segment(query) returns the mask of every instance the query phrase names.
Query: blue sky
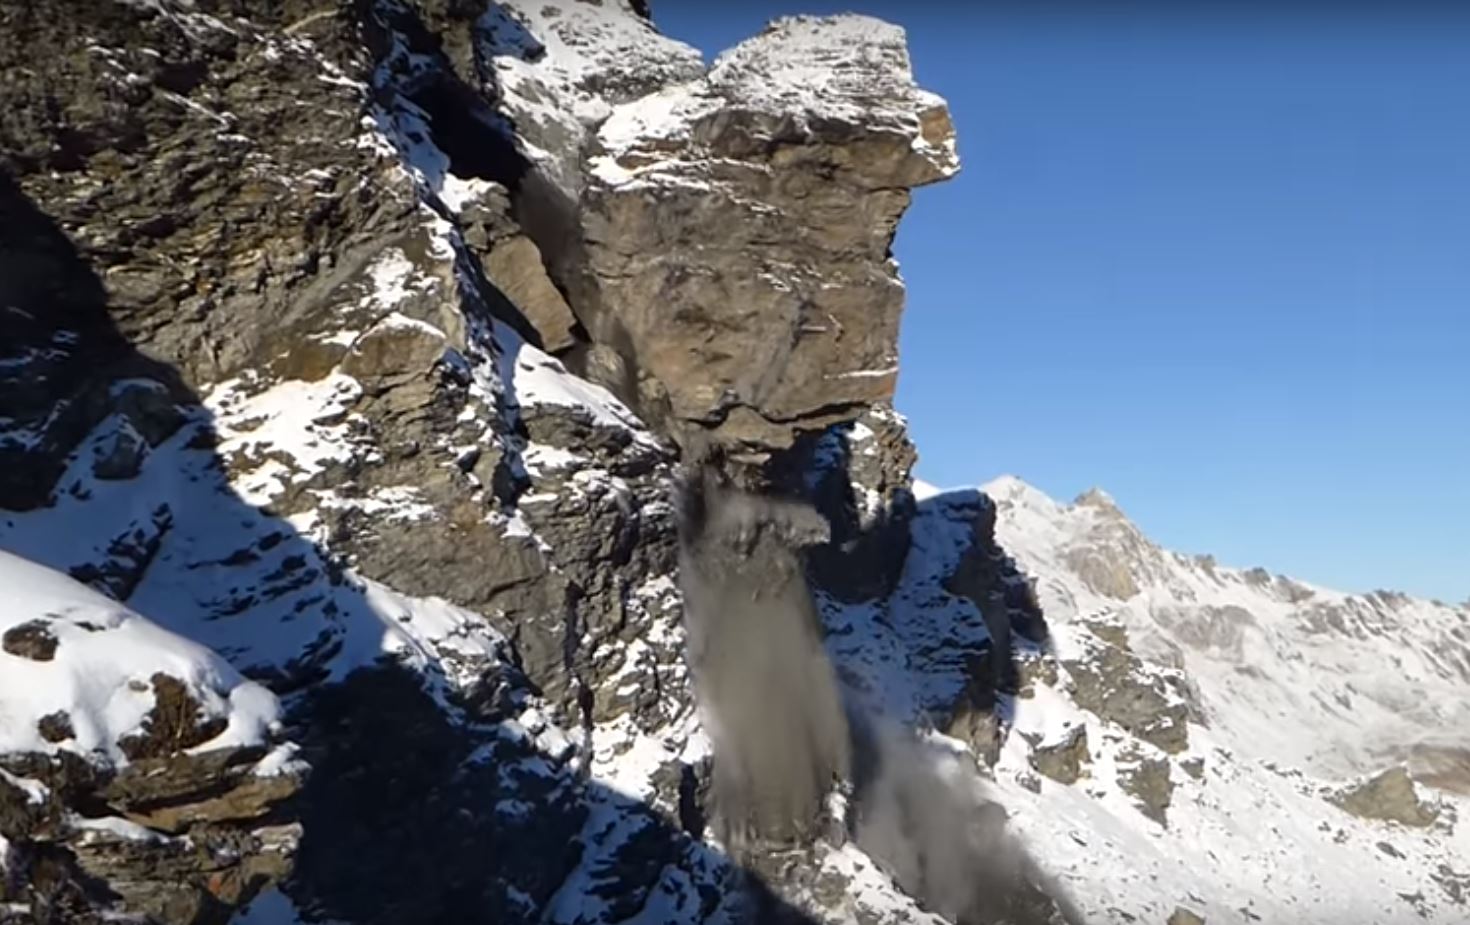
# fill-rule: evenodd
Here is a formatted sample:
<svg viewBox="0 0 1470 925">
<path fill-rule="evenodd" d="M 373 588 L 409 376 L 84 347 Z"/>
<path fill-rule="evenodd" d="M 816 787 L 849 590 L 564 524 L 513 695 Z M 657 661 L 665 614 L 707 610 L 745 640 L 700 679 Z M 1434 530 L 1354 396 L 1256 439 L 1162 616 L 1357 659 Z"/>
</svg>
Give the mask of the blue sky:
<svg viewBox="0 0 1470 925">
<path fill-rule="evenodd" d="M 738 4 L 664 0 L 653 8 L 661 29 L 712 53 L 756 31 L 774 14 L 854 9 L 905 25 L 920 82 L 950 100 L 965 166 L 957 179 L 918 192 L 895 246 L 910 293 L 903 328 L 898 406 L 909 418 L 921 456 L 918 475 L 941 485 L 971 484 L 1011 472 L 1064 500 L 1099 484 L 1158 542 L 1241 566 L 1259 565 L 1348 590 L 1393 587 L 1456 602 L 1470 597 L 1470 18 L 1445 5 L 1375 14 L 1338 6 L 1336 14 L 1176 12 L 1146 4 L 1049 5 L 748 0 Z"/>
</svg>

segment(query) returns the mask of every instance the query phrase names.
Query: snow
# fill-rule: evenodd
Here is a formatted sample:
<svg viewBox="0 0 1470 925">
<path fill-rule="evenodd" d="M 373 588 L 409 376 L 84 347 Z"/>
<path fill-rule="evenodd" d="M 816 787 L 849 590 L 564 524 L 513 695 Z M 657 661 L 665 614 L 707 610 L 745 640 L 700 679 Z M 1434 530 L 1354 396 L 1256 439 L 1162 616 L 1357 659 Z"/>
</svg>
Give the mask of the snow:
<svg viewBox="0 0 1470 925">
<path fill-rule="evenodd" d="M 912 483 L 911 490 L 916 501 L 927 501 L 944 492 L 944 490 L 928 482 L 915 478 Z"/>
<path fill-rule="evenodd" d="M 332 462 L 346 462 L 354 452 L 345 416 L 362 391 L 355 378 L 336 372 L 314 382 L 289 379 L 270 384 L 258 392 L 256 382 L 249 378 L 234 378 L 212 388 L 203 401 L 214 414 L 216 428 L 220 436 L 219 453 L 227 458 L 233 455 L 258 459 L 238 485 L 242 497 L 253 504 L 265 504 L 284 491 L 289 484 L 311 477 Z"/>
<path fill-rule="evenodd" d="M 692 47 L 662 35 L 631 11 L 625 0 L 605 0 L 601 3 L 545 3 L 540 0 L 510 0 L 492 5 L 477 25 L 483 48 L 493 61 L 505 111 L 515 123 L 521 149 L 570 194 L 581 187 L 579 156 L 583 140 L 592 128 L 607 119 L 614 103 L 626 101 L 619 96 L 642 96 L 661 87 L 693 79 L 704 72 L 702 56 Z"/>
<path fill-rule="evenodd" d="M 300 748 L 295 743 L 285 742 L 276 746 L 250 770 L 253 776 L 265 778 L 292 775 L 301 775 L 307 773 L 308 767 L 305 761 L 299 758 Z"/>
<path fill-rule="evenodd" d="M 119 764 L 127 762 L 116 742 L 139 729 L 155 702 L 149 680 L 159 671 L 183 682 L 207 717 L 227 717 L 228 729 L 200 749 L 262 743 L 279 722 L 277 699 L 262 686 L 246 680 L 210 650 L 164 629 L 135 612 L 60 573 L 0 549 L 0 586 L 7 589 L 7 607 L 0 614 L 0 633 L 31 621 L 41 621 L 58 643 L 53 660 L 42 662 L 0 651 L 0 752 L 19 751 L 99 753 Z M 56 745 L 40 737 L 36 721 L 59 710 L 68 714 L 75 736 Z"/>
<path fill-rule="evenodd" d="M 84 841 L 109 840 L 120 840 L 150 843 L 167 843 L 175 840 L 131 821 L 118 817 L 82 818 L 78 817 L 71 820 L 71 826 L 84 832 Z"/>
<path fill-rule="evenodd" d="M 1239 921 L 1246 910 L 1264 921 L 1464 922 L 1466 911 L 1432 878 L 1441 865 L 1470 871 L 1470 836 L 1449 821 L 1470 809 L 1464 795 L 1420 787 L 1422 799 L 1444 808 L 1440 822 L 1422 830 L 1352 817 L 1326 800 L 1344 785 L 1404 760 L 1417 742 L 1470 739 L 1470 706 L 1462 695 L 1467 677 L 1440 655 L 1460 649 L 1444 632 L 1460 621 L 1453 609 L 1423 601 L 1348 595 L 1164 551 L 1144 538 L 1103 491 L 1089 491 L 1071 505 L 1059 503 L 1013 476 L 983 486 L 998 508 L 997 539 L 1035 581 L 1061 658 L 1083 657 L 1097 644 L 1085 624 L 1103 622 L 1126 630 L 1132 649 L 1147 660 L 1181 663 L 1199 694 L 1209 726 L 1189 725 L 1189 751 L 1171 758 L 1075 705 L 1064 689 L 1037 685 L 1035 698 L 1016 701 L 1013 730 L 996 769 L 997 786 L 1028 844 L 1069 889 L 1090 920 L 1113 921 L 1127 914 L 1161 922 L 1177 906 L 1186 906 L 1210 921 Z M 1076 724 L 1086 726 L 1092 758 L 1088 776 L 1071 787 L 1041 778 L 1039 795 L 1019 783 L 1032 774 L 1024 734 L 1052 740 Z M 1116 782 L 1129 752 L 1169 759 L 1174 790 L 1166 828 L 1143 817 Z M 1136 591 L 1122 599 L 1100 592 L 1086 562 L 1101 563 L 1128 576 Z M 1203 759 L 1203 781 L 1183 772 L 1181 762 Z M 1390 844 L 1402 859 L 1387 858 L 1379 843 Z"/>
<path fill-rule="evenodd" d="M 29 804 L 37 805 L 45 803 L 49 796 L 50 792 L 46 786 L 32 779 L 19 777 L 0 767 L 0 781 L 3 781 L 25 793 Z"/>
<path fill-rule="evenodd" d="M 509 361 L 504 384 L 517 405 L 522 408 L 545 405 L 578 409 L 588 414 L 593 424 L 631 431 L 638 441 L 652 445 L 657 443 L 633 413 L 606 389 L 570 374 L 560 361 L 527 343 L 508 327 L 496 324 L 495 338 L 503 354 Z"/>
<path fill-rule="evenodd" d="M 927 139 L 920 118 L 931 111 L 943 111 L 943 99 L 915 87 L 903 29 L 866 16 L 844 15 L 832 17 L 798 17 L 776 20 L 760 34 L 721 54 L 706 76 L 664 86 L 660 90 L 612 107 L 596 131 L 597 151 L 587 164 L 590 175 L 606 186 L 624 188 L 651 184 L 713 190 L 712 184 L 677 167 L 681 159 L 702 157 L 692 129 L 715 113 L 732 108 L 766 114 L 797 131 L 815 132 L 818 126 L 844 121 L 863 124 L 867 130 L 909 136 L 911 148 L 933 163 L 941 177 L 955 174 L 959 165 L 952 132 L 937 142 Z M 897 367 L 841 373 L 832 378 L 874 378 L 894 375 Z M 776 285 L 783 288 L 788 282 L 775 274 Z"/>
<path fill-rule="evenodd" d="M 399 248 L 391 248 L 384 251 L 368 270 L 374 288 L 368 299 L 371 303 L 382 309 L 393 309 L 414 294 L 432 286 L 433 282 L 419 277 L 418 269 Z"/>
</svg>

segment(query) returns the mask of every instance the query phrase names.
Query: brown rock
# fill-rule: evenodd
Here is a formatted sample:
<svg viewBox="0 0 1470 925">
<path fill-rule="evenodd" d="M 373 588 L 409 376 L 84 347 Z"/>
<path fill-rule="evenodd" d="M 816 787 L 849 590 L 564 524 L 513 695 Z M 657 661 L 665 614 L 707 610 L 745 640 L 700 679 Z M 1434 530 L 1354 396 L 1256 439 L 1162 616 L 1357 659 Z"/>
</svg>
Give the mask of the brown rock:
<svg viewBox="0 0 1470 925">
<path fill-rule="evenodd" d="M 1365 782 L 1334 797 L 1331 801 L 1347 812 L 1361 818 L 1391 821 L 1414 827 L 1428 827 L 1438 818 L 1438 811 L 1420 802 L 1407 769 L 1401 766 L 1388 769 Z"/>
<path fill-rule="evenodd" d="M 56 743 L 65 741 L 74 737 L 75 733 L 68 712 L 60 710 L 41 717 L 37 723 L 38 732 L 47 742 Z"/>
<path fill-rule="evenodd" d="M 577 321 L 561 292 L 555 286 L 548 275 L 539 249 L 529 237 L 517 234 L 496 241 L 489 253 L 481 259 L 487 278 L 510 299 L 540 336 L 543 349 L 554 354 L 575 344 L 573 334 Z"/>
<path fill-rule="evenodd" d="M 101 790 L 103 799 L 134 822 L 165 832 L 182 832 L 199 823 L 247 822 L 265 816 L 274 806 L 301 790 L 302 778 L 292 774 L 256 776 L 251 772 L 263 754 L 263 748 L 221 748 L 197 754 L 185 754 L 141 759 L 127 766 Z"/>
<path fill-rule="evenodd" d="M 447 339 L 444 333 L 431 325 L 402 318 L 391 318 L 378 323 L 358 338 L 340 363 L 344 372 L 359 379 L 369 391 L 380 390 L 398 381 L 426 374 L 443 355 L 447 345 Z"/>
<path fill-rule="evenodd" d="M 124 737 L 117 742 L 118 746 L 129 759 L 134 760 L 164 756 L 200 745 L 221 734 L 228 724 L 224 717 L 205 717 L 199 704 L 182 681 L 159 671 L 150 678 L 156 703 L 145 717 L 141 732 Z"/>
<path fill-rule="evenodd" d="M 901 30 L 871 20 L 858 31 L 839 19 L 784 19 L 724 55 L 709 76 L 669 90 L 674 116 L 650 127 L 635 104 L 612 115 L 597 136 L 602 149 L 580 208 L 583 262 L 560 271 L 594 342 L 615 345 L 631 370 L 626 382 L 606 384 L 634 404 L 640 396 L 627 386 L 645 374 L 661 382 L 669 396 L 667 409 L 640 407 L 644 414 L 713 429 L 721 442 L 758 448 L 790 446 L 792 433 L 855 419 L 867 407 L 891 399 L 896 381 L 896 339 L 904 292 L 890 265 L 888 248 L 912 187 L 945 179 L 957 170 L 952 127 L 942 100 L 915 87 Z M 786 65 L 797 55 L 810 67 L 795 75 Z"/>
<path fill-rule="evenodd" d="M 1167 921 L 1166 925 L 1205 925 L 1205 919 L 1201 917 L 1197 914 L 1183 907 L 1177 907 Z"/>
<path fill-rule="evenodd" d="M 15 656 L 41 662 L 50 661 L 54 658 L 59 644 L 45 621 L 33 620 L 9 628 L 0 639 L 0 646 L 5 652 Z"/>
</svg>

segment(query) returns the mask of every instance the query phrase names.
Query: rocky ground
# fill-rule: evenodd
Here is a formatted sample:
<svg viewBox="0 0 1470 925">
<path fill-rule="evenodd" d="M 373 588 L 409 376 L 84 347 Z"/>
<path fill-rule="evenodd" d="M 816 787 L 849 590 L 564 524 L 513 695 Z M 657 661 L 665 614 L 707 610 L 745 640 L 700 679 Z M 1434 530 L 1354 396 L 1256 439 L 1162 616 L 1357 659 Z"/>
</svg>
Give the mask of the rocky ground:
<svg viewBox="0 0 1470 925">
<path fill-rule="evenodd" d="M 13 605 L 0 619 L 0 922 L 335 923 L 862 922 L 1310 920 L 1371 901 L 1379 921 L 1454 920 L 1470 892 L 1470 854 L 1457 830 L 1467 743 L 1428 733 L 1464 727 L 1452 690 L 1467 679 L 1465 613 L 1393 597 L 1341 598 L 1280 579 L 1176 561 L 1105 516 L 1079 534 L 1063 513 L 1025 520 L 1009 488 L 915 496 L 905 424 L 891 409 L 902 292 L 887 251 L 911 190 L 959 169 L 944 101 L 914 85 L 901 30 L 861 17 L 784 19 L 714 60 L 656 33 L 643 6 L 623 1 L 41 0 L 0 11 L 0 568 Z M 824 529 L 798 542 L 818 627 L 852 725 L 854 762 L 831 789 L 823 826 L 730 844 L 712 793 L 715 755 L 690 675 L 679 568 L 678 476 L 699 465 L 729 487 L 819 511 Z M 859 815 L 876 792 L 914 803 L 912 780 L 929 782 L 970 820 L 907 866 Z M 1305 881 L 1265 889 L 1241 834 L 1271 826 L 1277 853 L 1322 848 Z M 1354 668 L 1396 659 L 1399 670 L 1312 682 L 1335 664 L 1310 641 L 1352 638 Z M 918 767 L 900 783 L 862 767 L 891 729 Z M 979 838 L 988 903 L 956 902 L 939 884 L 972 880 Z M 1322 694 L 1321 738 L 1293 734 L 1301 698 Z M 1253 657 L 1264 633 L 1276 662 Z"/>
</svg>

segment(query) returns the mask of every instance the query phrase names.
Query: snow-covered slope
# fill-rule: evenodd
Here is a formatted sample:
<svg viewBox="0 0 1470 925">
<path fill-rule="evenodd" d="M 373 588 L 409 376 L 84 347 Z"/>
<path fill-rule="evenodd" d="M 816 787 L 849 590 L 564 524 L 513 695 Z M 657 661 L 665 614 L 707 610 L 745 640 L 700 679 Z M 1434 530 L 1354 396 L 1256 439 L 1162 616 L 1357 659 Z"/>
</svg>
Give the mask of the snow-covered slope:
<svg viewBox="0 0 1470 925">
<path fill-rule="evenodd" d="M 1007 802 L 1033 849 L 1070 889 L 1093 921 L 1161 921 L 1177 906 L 1202 914 L 1209 922 L 1466 922 L 1470 837 L 1462 822 L 1470 791 L 1470 611 L 1387 592 L 1352 595 L 1164 550 L 1148 540 L 1103 492 L 1091 491 L 1068 506 L 1009 476 L 983 487 L 996 505 L 996 540 L 1030 577 L 1051 629 L 1058 676 L 1015 701 L 1014 725 L 995 771 Z M 1188 719 L 1186 743 L 1128 731 L 1137 721 L 1120 696 L 1144 690 L 1151 675 L 1182 702 Z M 1083 777 L 1070 785 L 1036 776 L 1034 747 L 1063 741 L 1085 728 Z M 1157 808 L 1155 820 L 1142 813 L 1131 776 Z M 1374 786 L 1353 796 L 1351 788 L 1387 772 Z M 1406 765 L 1414 785 L 1391 769 Z"/>
<path fill-rule="evenodd" d="M 141 746 L 132 746 L 170 682 L 152 680 L 161 675 L 173 680 L 197 705 L 199 730 L 213 733 L 193 747 L 199 750 L 262 744 L 279 721 L 276 697 L 262 686 L 248 681 L 210 650 L 166 630 L 69 577 L 0 549 L 0 587 L 5 588 L 5 607 L 0 616 L 0 752 L 68 750 L 121 763 Z"/>
<path fill-rule="evenodd" d="M 636 0 L 370 0 L 308 14 L 318 4 L 221 4 L 41 1 L 0 5 L 1 95 L 15 113 L 0 147 L 0 277 L 0 659 L 0 920 L 93 924 L 139 914 L 164 924 L 630 923 L 783 921 L 883 925 L 968 921 L 977 882 L 1018 886 L 1008 922 L 1164 921 L 1180 906 L 1224 922 L 1462 921 L 1470 866 L 1457 824 L 1467 783 L 1465 613 L 1393 596 L 1349 597 L 1157 550 L 1099 495 L 1067 508 L 1013 482 L 955 493 L 909 482 L 914 451 L 891 401 L 902 290 L 887 250 L 911 188 L 955 173 L 954 131 L 942 101 L 915 86 L 902 31 L 862 17 L 786 18 L 714 62 L 656 32 Z M 679 460 L 701 459 L 742 490 L 806 501 L 832 522 L 832 542 L 812 548 L 808 570 L 853 728 L 851 745 L 905 756 L 818 780 L 823 818 L 804 842 L 726 843 L 707 712 L 694 700 L 679 579 Z M 925 883 L 928 860 L 965 882 L 977 841 L 994 848 L 994 868 L 951 891 Z M 942 837 L 909 837 L 915 820 Z"/>
</svg>

